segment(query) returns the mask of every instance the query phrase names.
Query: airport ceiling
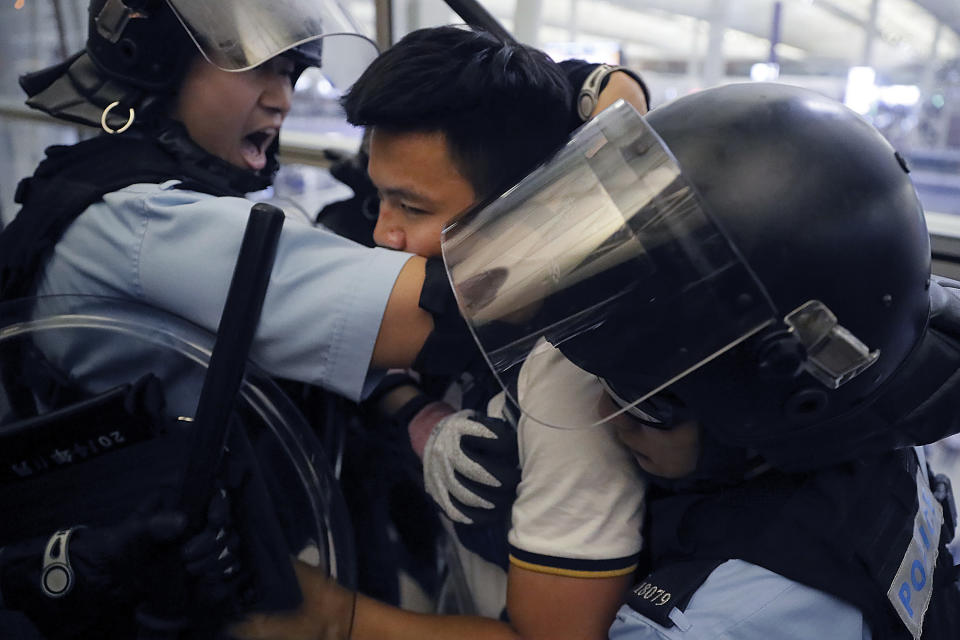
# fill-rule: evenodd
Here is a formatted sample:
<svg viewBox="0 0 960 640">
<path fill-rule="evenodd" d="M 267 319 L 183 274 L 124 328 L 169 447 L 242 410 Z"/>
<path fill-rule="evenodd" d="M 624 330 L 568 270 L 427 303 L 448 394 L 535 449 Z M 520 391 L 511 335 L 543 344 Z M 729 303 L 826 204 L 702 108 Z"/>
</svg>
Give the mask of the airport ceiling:
<svg viewBox="0 0 960 640">
<path fill-rule="evenodd" d="M 717 22 L 716 7 L 725 3 L 714 0 L 576 0 L 576 8 L 571 11 L 571 0 L 541 0 L 540 45 L 567 39 L 573 33 L 578 41 L 593 38 L 621 42 L 628 60 L 646 63 L 659 61 L 682 65 L 691 59 L 691 51 L 705 52 L 709 22 Z M 782 66 L 791 66 L 798 72 L 845 74 L 849 67 L 865 63 L 866 26 L 870 24 L 872 0 L 781 0 L 780 40 L 776 52 Z M 933 59 L 942 61 L 960 57 L 960 2 L 956 0 L 878 0 L 875 35 L 872 41 L 870 63 L 880 72 L 905 82 Z M 728 0 L 725 21 L 729 28 L 723 42 L 727 61 L 755 62 L 768 60 L 773 20 L 774 0 Z M 513 32 L 513 16 L 518 0 L 479 0 Z"/>
</svg>

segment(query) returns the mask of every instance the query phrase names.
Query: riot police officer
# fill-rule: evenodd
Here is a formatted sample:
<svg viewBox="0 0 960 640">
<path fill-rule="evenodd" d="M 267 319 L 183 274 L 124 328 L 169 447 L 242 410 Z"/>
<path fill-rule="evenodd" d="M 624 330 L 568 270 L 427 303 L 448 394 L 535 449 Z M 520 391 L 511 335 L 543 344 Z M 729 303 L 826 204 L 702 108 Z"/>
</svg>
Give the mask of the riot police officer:
<svg viewBox="0 0 960 640">
<path fill-rule="evenodd" d="M 590 391 L 581 397 L 613 422 L 651 480 L 647 537 L 651 572 L 634 588 L 610 632 L 610 638 L 756 637 L 801 638 L 945 638 L 954 635 L 960 610 L 955 567 L 945 545 L 953 536 L 956 514 L 942 480 L 929 471 L 919 446 L 960 430 L 956 408 L 960 338 L 960 283 L 930 275 L 930 242 L 906 161 L 868 123 L 838 103 L 808 90 L 777 84 L 742 84 L 710 89 L 658 108 L 643 119 L 622 104 L 587 125 L 564 151 L 497 202 L 448 228 L 443 250 L 459 301 L 479 342 L 502 377 L 531 370 L 559 349 Z M 653 454 L 664 431 L 695 443 L 686 456 L 665 461 Z M 562 428 L 576 427 L 560 413 L 539 409 L 539 419 Z"/>
</svg>

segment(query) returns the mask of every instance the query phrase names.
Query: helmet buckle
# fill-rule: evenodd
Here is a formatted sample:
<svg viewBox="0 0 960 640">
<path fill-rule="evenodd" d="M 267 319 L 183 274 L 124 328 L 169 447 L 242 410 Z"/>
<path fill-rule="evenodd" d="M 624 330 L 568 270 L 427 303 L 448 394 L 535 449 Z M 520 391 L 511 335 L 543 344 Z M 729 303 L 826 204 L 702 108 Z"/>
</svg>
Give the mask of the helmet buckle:
<svg viewBox="0 0 960 640">
<path fill-rule="evenodd" d="M 839 324 L 837 318 L 824 303 L 817 300 L 810 300 L 785 316 L 784 321 L 805 349 L 808 357 L 803 361 L 803 368 L 829 389 L 835 389 L 857 376 L 873 364 L 879 358 L 880 350 L 870 351 L 868 347 L 854 335 Z"/>
<path fill-rule="evenodd" d="M 136 13 L 121 0 L 107 0 L 103 7 L 94 20 L 98 33 L 105 39 L 115 44 L 121 37 L 130 19 Z"/>
</svg>

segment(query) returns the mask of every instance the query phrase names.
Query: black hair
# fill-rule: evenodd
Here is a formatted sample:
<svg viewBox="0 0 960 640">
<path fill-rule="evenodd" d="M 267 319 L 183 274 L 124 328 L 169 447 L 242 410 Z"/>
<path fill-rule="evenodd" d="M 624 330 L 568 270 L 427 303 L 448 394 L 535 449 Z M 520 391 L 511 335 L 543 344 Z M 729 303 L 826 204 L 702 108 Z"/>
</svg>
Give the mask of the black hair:
<svg viewBox="0 0 960 640">
<path fill-rule="evenodd" d="M 414 30 L 374 60 L 341 101 L 351 124 L 378 127 L 397 132 L 443 132 L 458 170 L 472 185 L 479 200 L 488 198 L 518 181 L 566 141 L 572 90 L 561 68 L 542 51 L 520 44 L 503 42 L 487 32 L 444 26 Z"/>
</svg>

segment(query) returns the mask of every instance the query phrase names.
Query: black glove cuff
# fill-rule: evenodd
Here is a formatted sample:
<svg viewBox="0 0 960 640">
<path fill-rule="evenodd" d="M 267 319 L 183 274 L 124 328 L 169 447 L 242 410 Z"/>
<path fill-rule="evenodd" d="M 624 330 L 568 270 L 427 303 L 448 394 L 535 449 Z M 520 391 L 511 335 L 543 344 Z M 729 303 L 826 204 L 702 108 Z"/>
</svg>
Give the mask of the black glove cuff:
<svg viewBox="0 0 960 640">
<path fill-rule="evenodd" d="M 36 538 L 6 546 L 0 549 L 0 607 L 12 609 L 18 609 L 18 602 L 25 592 L 37 591 L 33 596 L 39 596 L 39 579 L 44 549 L 47 543 L 48 538 Z"/>
<path fill-rule="evenodd" d="M 419 387 L 418 382 L 410 375 L 404 372 L 398 372 L 385 375 L 378 385 L 374 389 L 367 398 L 363 400 L 363 405 L 369 407 L 376 407 L 381 399 L 396 388 L 409 385 L 410 386 Z"/>
<path fill-rule="evenodd" d="M 395 422 L 405 428 L 416 415 L 426 406 L 434 401 L 434 399 L 424 394 L 420 394 L 405 403 L 392 417 Z"/>
<path fill-rule="evenodd" d="M 468 369 L 471 362 L 479 357 L 479 353 L 465 321 L 460 315 L 442 259 L 438 258 L 429 258 L 426 263 L 424 283 L 418 305 L 433 316 L 434 328 L 426 340 L 413 365 L 413 369 L 425 374 L 442 375 L 453 375 Z"/>
</svg>

